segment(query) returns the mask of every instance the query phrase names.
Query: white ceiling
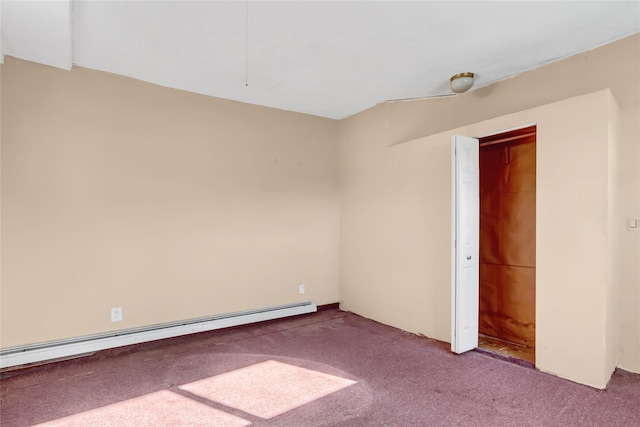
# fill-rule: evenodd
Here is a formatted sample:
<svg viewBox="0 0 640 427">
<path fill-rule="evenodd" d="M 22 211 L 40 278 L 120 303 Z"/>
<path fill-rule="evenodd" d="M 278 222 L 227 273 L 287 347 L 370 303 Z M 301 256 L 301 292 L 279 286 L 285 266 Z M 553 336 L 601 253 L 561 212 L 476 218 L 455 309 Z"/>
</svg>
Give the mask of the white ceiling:
<svg viewBox="0 0 640 427">
<path fill-rule="evenodd" d="M 110 72 L 174 88 L 250 103 L 338 119 L 359 112 L 385 100 L 449 95 L 448 78 L 458 72 L 471 71 L 476 73 L 476 89 L 539 66 L 610 42 L 640 31 L 640 1 L 550 2 L 364 1 L 349 2 L 327 1 L 68 1 L 1 1 L 0 7 L 2 43 L 0 53 L 68 70 L 74 65 Z"/>
</svg>

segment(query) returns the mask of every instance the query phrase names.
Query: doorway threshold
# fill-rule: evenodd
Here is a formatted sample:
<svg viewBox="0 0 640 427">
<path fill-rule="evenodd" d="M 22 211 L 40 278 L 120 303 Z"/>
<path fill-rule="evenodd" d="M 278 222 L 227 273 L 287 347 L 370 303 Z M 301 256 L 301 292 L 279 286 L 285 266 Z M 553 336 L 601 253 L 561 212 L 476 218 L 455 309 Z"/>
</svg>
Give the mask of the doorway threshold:
<svg viewBox="0 0 640 427">
<path fill-rule="evenodd" d="M 535 368 L 535 349 L 526 347 L 484 335 L 479 335 L 477 351 L 491 357 L 495 358 L 519 365 L 524 367 Z"/>
</svg>

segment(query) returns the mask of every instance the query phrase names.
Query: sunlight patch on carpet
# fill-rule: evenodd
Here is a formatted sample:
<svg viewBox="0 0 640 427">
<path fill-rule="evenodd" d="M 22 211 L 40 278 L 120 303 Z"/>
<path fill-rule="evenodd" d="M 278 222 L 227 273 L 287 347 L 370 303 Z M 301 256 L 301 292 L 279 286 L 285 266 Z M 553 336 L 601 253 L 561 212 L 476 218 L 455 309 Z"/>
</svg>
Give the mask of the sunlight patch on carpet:
<svg viewBox="0 0 640 427">
<path fill-rule="evenodd" d="M 351 380 L 271 360 L 181 386 L 179 388 L 202 397 L 265 419 L 269 419 L 352 385 L 357 382 Z"/>
<path fill-rule="evenodd" d="M 167 426 L 206 426 L 245 427 L 251 425 L 251 422 L 200 403 L 172 392 L 164 390 L 135 398 L 44 423 L 37 426 L 58 427 L 69 427 L 74 426 L 91 427 L 152 426 L 156 427 Z"/>
</svg>

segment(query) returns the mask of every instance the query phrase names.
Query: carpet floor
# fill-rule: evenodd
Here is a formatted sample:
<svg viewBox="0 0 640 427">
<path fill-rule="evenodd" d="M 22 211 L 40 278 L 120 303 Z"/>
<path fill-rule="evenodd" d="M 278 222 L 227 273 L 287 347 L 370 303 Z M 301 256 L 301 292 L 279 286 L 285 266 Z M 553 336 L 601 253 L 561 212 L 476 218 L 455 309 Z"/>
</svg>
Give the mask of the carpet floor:
<svg viewBox="0 0 640 427">
<path fill-rule="evenodd" d="M 0 425 L 8 427 L 33 426 L 281 426 L 285 427 L 346 426 L 640 426 L 640 375 L 619 370 L 615 372 L 606 390 L 597 390 L 476 352 L 454 355 L 447 344 L 410 334 L 347 312 L 331 309 L 316 313 L 250 326 L 210 332 L 100 352 L 91 356 L 24 369 L 4 372 L 0 375 Z"/>
</svg>

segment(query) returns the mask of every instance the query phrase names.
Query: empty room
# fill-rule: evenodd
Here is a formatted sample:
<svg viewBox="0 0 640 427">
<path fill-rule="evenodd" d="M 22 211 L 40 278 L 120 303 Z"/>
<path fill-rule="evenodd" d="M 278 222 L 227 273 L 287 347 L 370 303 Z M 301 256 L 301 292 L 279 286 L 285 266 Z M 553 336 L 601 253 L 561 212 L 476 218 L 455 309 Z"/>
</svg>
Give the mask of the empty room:
<svg viewBox="0 0 640 427">
<path fill-rule="evenodd" d="M 1 1 L 0 6 L 0 420 L 1 426 L 640 426 L 640 1 L 461 2 L 427 1 Z"/>
</svg>

